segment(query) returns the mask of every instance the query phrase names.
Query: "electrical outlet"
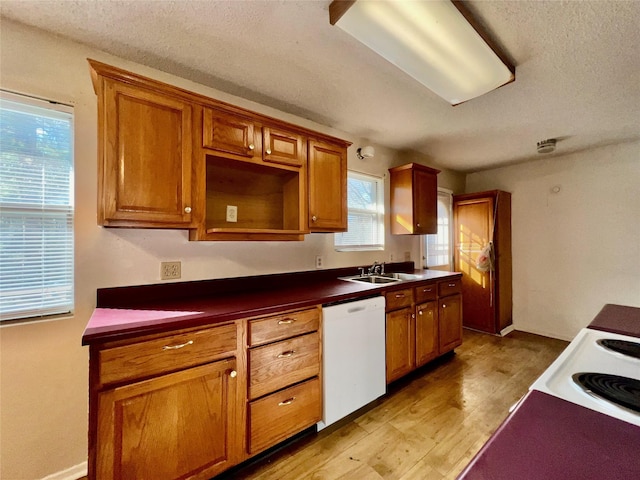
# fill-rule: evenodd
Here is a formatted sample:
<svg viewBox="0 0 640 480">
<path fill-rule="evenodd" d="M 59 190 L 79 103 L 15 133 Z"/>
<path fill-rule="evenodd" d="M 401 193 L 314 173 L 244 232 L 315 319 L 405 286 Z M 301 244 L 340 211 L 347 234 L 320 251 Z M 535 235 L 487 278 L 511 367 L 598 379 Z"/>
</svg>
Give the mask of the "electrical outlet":
<svg viewBox="0 0 640 480">
<path fill-rule="evenodd" d="M 236 206 L 231 205 L 227 205 L 226 210 L 226 221 L 229 222 L 237 222 L 237 217 L 238 207 Z"/>
<path fill-rule="evenodd" d="M 404 254 L 404 261 L 410 261 L 411 259 L 411 252 L 409 251 L 405 251 Z"/>
<path fill-rule="evenodd" d="M 323 258 L 321 255 L 317 255 L 316 258 L 316 269 L 322 269 L 323 267 Z"/>
<path fill-rule="evenodd" d="M 392 262 L 394 261 L 394 255 L 395 254 L 391 253 L 389 255 L 389 261 Z"/>
<path fill-rule="evenodd" d="M 176 279 L 181 279 L 181 261 L 176 262 L 161 262 L 161 280 Z"/>
</svg>

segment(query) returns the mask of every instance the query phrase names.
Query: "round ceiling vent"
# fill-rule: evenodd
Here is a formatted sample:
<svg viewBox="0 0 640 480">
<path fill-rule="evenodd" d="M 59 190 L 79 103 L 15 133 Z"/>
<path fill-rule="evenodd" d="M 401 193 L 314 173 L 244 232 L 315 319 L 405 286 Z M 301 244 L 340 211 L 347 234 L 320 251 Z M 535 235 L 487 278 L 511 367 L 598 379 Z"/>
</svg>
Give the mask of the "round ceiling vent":
<svg viewBox="0 0 640 480">
<path fill-rule="evenodd" d="M 537 152 L 541 154 L 550 153 L 554 151 L 556 146 L 556 139 L 549 139 L 537 142 Z"/>
</svg>

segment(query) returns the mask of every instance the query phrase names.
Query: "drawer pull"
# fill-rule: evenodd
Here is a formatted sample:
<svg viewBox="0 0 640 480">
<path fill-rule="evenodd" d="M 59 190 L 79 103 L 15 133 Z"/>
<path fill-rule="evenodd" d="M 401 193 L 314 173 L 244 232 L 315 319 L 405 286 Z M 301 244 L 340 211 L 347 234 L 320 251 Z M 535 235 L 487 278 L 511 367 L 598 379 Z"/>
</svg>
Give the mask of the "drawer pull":
<svg viewBox="0 0 640 480">
<path fill-rule="evenodd" d="M 287 318 L 278 321 L 278 325 L 291 324 L 295 322 L 295 319 L 291 318 Z"/>
<path fill-rule="evenodd" d="M 175 350 L 183 348 L 189 345 L 195 344 L 193 340 L 189 340 L 188 342 L 182 344 L 174 345 L 168 346 L 170 345 L 163 346 L 162 349 L 163 351 L 170 350 Z"/>
<path fill-rule="evenodd" d="M 455 287 L 456 285 L 456 283 L 449 283 L 448 286 L 451 287 Z"/>
<path fill-rule="evenodd" d="M 403 293 L 398 293 L 400 294 L 395 294 L 395 298 L 404 298 L 405 296 L 405 294 Z"/>
<path fill-rule="evenodd" d="M 276 356 L 278 357 L 275 358 L 287 358 L 291 357 L 295 354 L 295 350 L 289 350 L 291 351 L 284 352 Z"/>
<path fill-rule="evenodd" d="M 281 402 L 279 402 L 278 406 L 284 406 L 291 405 L 294 401 L 296 398 L 295 396 Z"/>
<path fill-rule="evenodd" d="M 423 291 L 424 293 L 429 292 L 433 291 L 432 290 L 432 288 L 427 288 L 423 289 Z"/>
</svg>

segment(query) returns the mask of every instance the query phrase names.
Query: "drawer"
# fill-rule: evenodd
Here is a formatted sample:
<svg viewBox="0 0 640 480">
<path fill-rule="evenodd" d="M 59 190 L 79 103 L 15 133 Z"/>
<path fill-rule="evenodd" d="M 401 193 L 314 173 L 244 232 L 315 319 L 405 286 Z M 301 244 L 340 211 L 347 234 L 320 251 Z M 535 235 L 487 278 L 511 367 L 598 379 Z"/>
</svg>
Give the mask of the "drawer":
<svg viewBox="0 0 640 480">
<path fill-rule="evenodd" d="M 250 432 L 249 445 L 249 453 L 253 454 L 263 450 L 313 425 L 322 419 L 322 397 L 320 381 L 317 377 L 301 384 L 286 389 L 250 403 L 249 408 L 249 428 Z"/>
<path fill-rule="evenodd" d="M 461 278 L 455 278 L 457 279 L 447 281 L 443 281 L 438 283 L 438 292 L 439 296 L 446 296 L 458 293 L 461 293 Z"/>
<path fill-rule="evenodd" d="M 317 308 L 310 309 L 299 311 L 252 320 L 249 323 L 249 346 L 259 345 L 272 342 L 319 330 L 320 318 L 320 310 Z"/>
<path fill-rule="evenodd" d="M 318 375 L 320 371 L 320 344 L 319 333 L 313 333 L 260 347 L 249 349 L 249 399 L 254 399 L 314 376 Z"/>
<path fill-rule="evenodd" d="M 234 355 L 237 348 L 237 330 L 235 324 L 221 326 L 166 336 L 132 344 L 101 350 L 98 357 L 99 371 L 99 382 L 103 385 L 176 371 L 188 367 L 209 362 L 213 360 Z"/>
<path fill-rule="evenodd" d="M 407 288 L 409 289 L 396 290 L 385 293 L 386 301 L 386 310 L 388 311 L 393 310 L 407 306 L 411 306 L 413 299 L 413 293 L 411 288 Z"/>
<path fill-rule="evenodd" d="M 436 300 L 437 296 L 437 292 L 438 288 L 436 283 L 432 283 L 428 284 L 422 285 L 415 287 L 415 303 L 421 303 Z"/>
</svg>

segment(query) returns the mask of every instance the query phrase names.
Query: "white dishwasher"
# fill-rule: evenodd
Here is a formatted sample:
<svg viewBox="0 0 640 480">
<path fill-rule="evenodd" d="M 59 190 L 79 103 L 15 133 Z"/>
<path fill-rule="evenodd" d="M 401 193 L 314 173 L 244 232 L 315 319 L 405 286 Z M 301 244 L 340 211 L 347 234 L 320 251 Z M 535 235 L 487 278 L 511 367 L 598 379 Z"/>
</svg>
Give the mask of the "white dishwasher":
<svg viewBox="0 0 640 480">
<path fill-rule="evenodd" d="M 380 296 L 367 299 L 354 301 L 323 307 L 323 420 L 317 424 L 319 431 L 385 394 L 386 388 L 385 323 L 385 298 Z"/>
</svg>

